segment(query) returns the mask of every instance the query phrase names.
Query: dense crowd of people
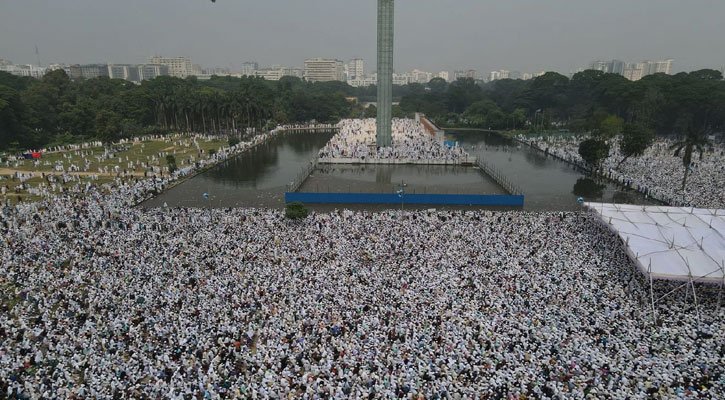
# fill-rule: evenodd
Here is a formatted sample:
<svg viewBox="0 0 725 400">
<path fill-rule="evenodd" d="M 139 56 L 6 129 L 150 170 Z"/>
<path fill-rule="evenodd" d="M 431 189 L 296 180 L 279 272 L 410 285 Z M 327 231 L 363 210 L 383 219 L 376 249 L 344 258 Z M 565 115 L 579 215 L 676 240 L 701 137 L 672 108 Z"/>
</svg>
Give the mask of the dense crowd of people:
<svg viewBox="0 0 725 400">
<path fill-rule="evenodd" d="M 138 186 L 124 183 L 107 196 L 91 188 L 81 199 L 72 193 L 57 194 L 45 201 L 3 208 L 0 213 L 3 309 L 0 315 L 0 391 L 9 398 L 166 398 L 170 399 L 271 398 L 582 398 L 588 395 L 618 398 L 647 396 L 721 398 L 725 393 L 725 321 L 715 293 L 705 290 L 699 295 L 701 321 L 681 291 L 657 304 L 658 325 L 650 321 L 648 285 L 627 259 L 620 242 L 588 213 L 552 213 L 435 211 L 370 213 L 345 211 L 314 215 L 302 222 L 287 222 L 278 210 L 143 209 L 128 207 L 135 199 Z M 657 297 L 673 288 L 668 283 L 655 284 Z"/>
<path fill-rule="evenodd" d="M 469 155 L 459 146 L 446 146 L 439 140 L 427 133 L 421 123 L 410 119 L 394 119 L 392 130 L 392 147 L 380 147 L 376 145 L 376 119 L 349 119 L 341 121 L 338 125 L 339 131 L 319 153 L 319 159 L 341 159 L 378 160 L 425 161 L 456 163 L 466 160 Z"/>
<path fill-rule="evenodd" d="M 279 210 L 245 209 L 147 209 L 130 207 L 180 176 L 174 175 L 76 186 L 75 190 L 45 193 L 42 201 L 0 207 L 0 395 L 11 399 L 82 398 L 114 399 L 331 398 L 471 399 L 488 398 L 715 398 L 725 397 L 725 307 L 720 307 L 716 288 L 698 286 L 699 313 L 694 310 L 693 299 L 677 284 L 656 282 L 653 291 L 622 250 L 622 242 L 587 213 L 474 211 L 351 212 L 314 213 L 304 221 L 288 222 Z M 274 135 L 276 131 L 218 152 L 212 157 L 226 157 Z M 650 313 L 650 296 L 659 297 L 674 291 L 657 302 L 657 320 Z M 187 166 L 177 174 L 191 173 L 202 164 Z"/>
<path fill-rule="evenodd" d="M 41 197 L 48 197 L 58 193 L 71 192 L 81 196 L 93 189 L 102 188 L 107 192 L 112 188 L 124 186 L 133 187 L 133 197 L 128 204 L 136 204 L 161 192 L 171 184 L 199 171 L 224 161 L 285 131 L 281 126 L 269 132 L 255 136 L 232 146 L 224 146 L 213 152 L 207 152 L 201 149 L 198 139 L 210 140 L 215 138 L 210 136 L 198 136 L 185 140 L 163 138 L 171 144 L 181 147 L 192 147 L 197 154 L 181 160 L 175 171 L 171 171 L 168 166 L 160 166 L 158 161 L 173 153 L 164 151 L 146 157 L 146 162 L 138 159 L 130 161 L 128 157 L 119 157 L 115 150 L 105 149 L 97 154 L 92 150 L 68 150 L 63 155 L 63 159 L 56 162 L 53 172 L 14 172 L 7 180 L 0 176 L 0 194 L 25 190 L 28 194 Z M 16 168 L 30 162 L 37 166 L 46 161 L 40 160 L 26 160 L 17 157 L 9 156 L 3 164 L 9 168 Z M 110 169 L 108 164 L 98 168 L 98 173 L 89 169 L 92 160 L 110 162 Z M 109 176 L 114 178 L 111 184 L 98 185 L 99 176 Z M 39 185 L 30 185 L 25 182 L 34 178 L 43 178 Z M 140 141 L 121 141 L 118 146 Z M 149 140 L 162 140 L 159 138 L 145 138 Z"/>
<path fill-rule="evenodd" d="M 670 147 L 674 142 L 661 138 L 640 157 L 631 157 L 622 162 L 624 158 L 616 142 L 611 147 L 609 157 L 605 159 L 599 173 L 613 180 L 675 206 L 691 206 L 720 209 L 725 208 L 725 146 L 715 145 L 704 153 L 702 160 L 697 152 L 693 157 L 693 161 L 689 168 L 686 188 L 682 191 L 682 183 L 685 171 L 681 156 L 676 158 Z M 521 135 L 520 140 L 569 162 L 581 166 L 587 165 L 578 153 L 580 139 L 573 137 L 553 136 L 533 138 Z"/>
</svg>

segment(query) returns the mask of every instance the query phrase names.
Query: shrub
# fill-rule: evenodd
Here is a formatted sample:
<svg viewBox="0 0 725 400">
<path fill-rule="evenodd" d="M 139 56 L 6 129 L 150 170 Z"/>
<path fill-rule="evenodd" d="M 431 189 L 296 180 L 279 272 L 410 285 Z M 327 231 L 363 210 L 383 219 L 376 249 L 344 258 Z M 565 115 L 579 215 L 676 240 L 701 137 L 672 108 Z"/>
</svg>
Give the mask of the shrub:
<svg viewBox="0 0 725 400">
<path fill-rule="evenodd" d="M 286 218 L 290 219 L 295 220 L 305 219 L 309 213 L 307 208 L 300 202 L 291 202 L 293 203 L 288 203 L 286 208 L 285 213 Z"/>
<path fill-rule="evenodd" d="M 229 140 L 229 146 L 232 147 L 233 147 L 240 143 L 240 139 L 236 137 L 230 137 Z"/>
<path fill-rule="evenodd" d="M 176 160 L 174 155 L 167 155 L 166 158 L 167 163 L 168 165 L 169 171 L 172 175 L 178 168 L 177 167 Z"/>
</svg>

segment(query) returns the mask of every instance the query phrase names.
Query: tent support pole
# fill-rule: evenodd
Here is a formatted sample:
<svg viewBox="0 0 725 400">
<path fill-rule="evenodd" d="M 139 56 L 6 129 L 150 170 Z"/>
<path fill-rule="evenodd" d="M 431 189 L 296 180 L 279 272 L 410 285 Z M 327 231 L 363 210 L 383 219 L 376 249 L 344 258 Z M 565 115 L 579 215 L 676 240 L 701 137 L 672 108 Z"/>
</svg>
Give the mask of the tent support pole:
<svg viewBox="0 0 725 400">
<path fill-rule="evenodd" d="M 654 323 L 656 326 L 657 322 L 657 318 L 654 300 L 653 285 L 653 279 L 651 275 L 651 273 L 649 277 L 650 282 L 650 286 L 651 304 L 652 310 Z"/>
<path fill-rule="evenodd" d="M 698 321 L 698 325 L 700 325 L 700 319 L 699 308 L 697 299 L 696 294 L 696 290 L 694 286 L 694 283 L 691 276 L 690 277 L 690 284 L 693 291 L 693 297 L 695 304 L 696 312 Z"/>
<path fill-rule="evenodd" d="M 687 286 L 689 282 L 687 283 L 686 283 L 684 287 L 685 291 L 685 300 L 684 298 L 685 304 L 688 300 L 689 294 L 689 288 L 688 290 Z"/>
</svg>

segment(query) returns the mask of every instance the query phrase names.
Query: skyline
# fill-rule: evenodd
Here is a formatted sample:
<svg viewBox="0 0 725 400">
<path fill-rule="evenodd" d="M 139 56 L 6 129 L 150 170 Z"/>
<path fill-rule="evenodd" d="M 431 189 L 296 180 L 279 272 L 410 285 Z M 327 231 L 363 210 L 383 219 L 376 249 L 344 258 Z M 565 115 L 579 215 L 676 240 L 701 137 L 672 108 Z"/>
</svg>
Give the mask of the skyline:
<svg viewBox="0 0 725 400">
<path fill-rule="evenodd" d="M 150 3 L 139 0 L 105 4 L 84 0 L 63 4 L 41 0 L 6 3 L 0 16 L 0 57 L 18 63 L 36 64 L 35 45 L 39 47 L 41 63 L 145 63 L 153 55 L 189 56 L 198 64 L 239 70 L 244 61 L 256 61 L 263 65 L 301 65 L 304 59 L 314 57 L 346 59 L 360 57 L 373 66 L 375 58 L 375 1 L 344 4 L 330 0 L 308 0 L 302 4 L 287 0 L 272 0 L 262 3 L 221 0 L 215 4 L 202 0 L 160 0 Z M 432 72 L 474 69 L 484 72 L 505 69 L 524 72 L 552 71 L 570 73 L 599 59 L 619 59 L 637 61 L 675 58 L 674 73 L 704 68 L 722 69 L 725 59 L 714 38 L 725 36 L 725 28 L 716 17 L 725 13 L 725 3 L 705 0 L 698 9 L 674 0 L 647 0 L 632 4 L 619 0 L 613 0 L 605 4 L 582 5 L 566 0 L 554 0 L 544 5 L 531 0 L 516 0 L 503 4 L 482 4 L 473 0 L 440 1 L 426 0 L 397 0 L 395 71 L 409 71 L 415 68 Z"/>
</svg>

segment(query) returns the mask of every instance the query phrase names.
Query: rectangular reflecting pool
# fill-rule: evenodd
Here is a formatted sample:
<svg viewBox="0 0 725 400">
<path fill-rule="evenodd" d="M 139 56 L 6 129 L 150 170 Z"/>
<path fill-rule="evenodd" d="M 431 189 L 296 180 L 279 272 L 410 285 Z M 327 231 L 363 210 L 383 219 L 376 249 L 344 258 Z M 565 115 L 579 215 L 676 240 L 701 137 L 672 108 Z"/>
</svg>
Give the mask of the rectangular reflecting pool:
<svg viewBox="0 0 725 400">
<path fill-rule="evenodd" d="M 352 165 L 339 164 L 335 165 L 320 165 L 304 183 L 298 192 L 337 193 L 394 193 L 403 188 L 406 193 L 415 194 L 507 194 L 498 184 L 475 167 L 427 165 Z"/>
</svg>

